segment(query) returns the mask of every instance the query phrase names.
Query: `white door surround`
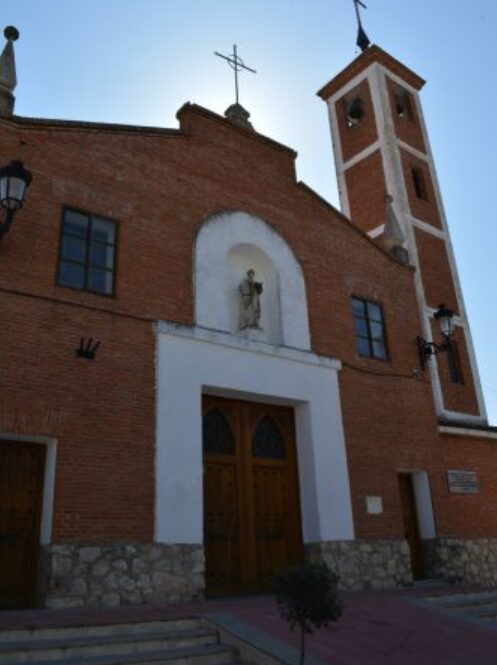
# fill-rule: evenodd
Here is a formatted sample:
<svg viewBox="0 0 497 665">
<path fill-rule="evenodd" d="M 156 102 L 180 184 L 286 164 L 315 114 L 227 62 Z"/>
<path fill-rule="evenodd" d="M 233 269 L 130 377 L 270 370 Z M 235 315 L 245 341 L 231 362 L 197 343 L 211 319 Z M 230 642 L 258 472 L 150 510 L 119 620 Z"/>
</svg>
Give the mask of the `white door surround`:
<svg viewBox="0 0 497 665">
<path fill-rule="evenodd" d="M 312 353 L 274 346 L 198 327 L 190 328 L 161 322 L 157 324 L 156 490 L 155 541 L 163 543 L 199 544 L 203 543 L 203 470 L 201 398 L 205 394 L 292 405 L 295 411 L 303 536 L 304 543 L 354 539 L 354 532 L 347 462 L 338 385 L 339 362 L 333 359 L 319 357 Z"/>
</svg>

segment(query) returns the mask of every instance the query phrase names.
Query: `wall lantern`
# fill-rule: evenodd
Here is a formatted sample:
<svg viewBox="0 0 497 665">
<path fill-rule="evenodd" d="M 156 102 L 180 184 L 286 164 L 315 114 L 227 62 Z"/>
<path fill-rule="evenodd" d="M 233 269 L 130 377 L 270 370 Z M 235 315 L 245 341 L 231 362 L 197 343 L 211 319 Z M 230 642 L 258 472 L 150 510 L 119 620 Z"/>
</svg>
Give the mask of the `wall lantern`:
<svg viewBox="0 0 497 665">
<path fill-rule="evenodd" d="M 441 344 L 437 344 L 433 342 L 429 342 L 421 337 L 417 338 L 421 364 L 423 369 L 432 356 L 437 354 L 442 351 L 446 351 L 450 348 L 453 331 L 453 323 L 454 311 L 441 304 L 435 312 L 434 317 L 438 322 L 442 338 Z"/>
<path fill-rule="evenodd" d="M 14 159 L 7 165 L 0 169 L 0 204 L 6 211 L 6 218 L 4 223 L 0 225 L 0 240 L 9 230 L 14 220 L 15 213 L 23 207 L 26 191 L 32 180 L 32 176 L 30 172 L 24 168 L 23 163 Z"/>
</svg>

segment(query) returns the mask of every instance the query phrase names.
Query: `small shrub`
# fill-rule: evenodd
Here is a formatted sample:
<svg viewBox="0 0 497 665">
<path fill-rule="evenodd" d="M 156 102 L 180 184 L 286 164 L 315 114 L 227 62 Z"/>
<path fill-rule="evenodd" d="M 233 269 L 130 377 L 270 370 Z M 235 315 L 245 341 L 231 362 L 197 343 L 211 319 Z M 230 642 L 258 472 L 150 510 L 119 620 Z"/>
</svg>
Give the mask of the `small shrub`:
<svg viewBox="0 0 497 665">
<path fill-rule="evenodd" d="M 298 626 L 300 630 L 300 665 L 303 665 L 305 657 L 305 642 L 306 634 L 311 634 L 316 629 L 329 626 L 329 622 L 335 622 L 342 616 L 343 604 L 337 592 L 338 577 L 323 563 L 307 563 L 289 568 L 277 574 L 274 579 L 277 606 L 281 615 L 289 624 L 291 630 Z"/>
</svg>

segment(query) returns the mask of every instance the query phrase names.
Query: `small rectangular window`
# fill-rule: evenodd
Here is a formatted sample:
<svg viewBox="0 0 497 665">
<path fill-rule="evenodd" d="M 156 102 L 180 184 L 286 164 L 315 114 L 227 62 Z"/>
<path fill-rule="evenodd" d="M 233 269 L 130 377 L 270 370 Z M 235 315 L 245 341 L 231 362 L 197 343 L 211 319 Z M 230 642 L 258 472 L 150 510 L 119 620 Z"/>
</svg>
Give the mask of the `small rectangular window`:
<svg viewBox="0 0 497 665">
<path fill-rule="evenodd" d="M 464 384 L 464 378 L 462 373 L 460 357 L 459 350 L 455 341 L 451 340 L 447 348 L 447 359 L 448 363 L 449 373 L 452 383 L 460 384 Z"/>
<path fill-rule="evenodd" d="M 115 222 L 101 217 L 65 208 L 63 214 L 57 282 L 61 286 L 88 291 L 104 295 L 113 295 L 114 291 L 116 254 L 117 226 Z"/>
<path fill-rule="evenodd" d="M 414 168 L 412 170 L 412 175 L 414 187 L 417 198 L 425 200 L 428 200 L 427 192 L 425 184 L 423 172 L 420 169 Z"/>
<path fill-rule="evenodd" d="M 356 348 L 359 355 L 369 357 L 385 360 L 387 359 L 387 352 L 384 319 L 382 309 L 379 304 L 354 297 L 352 301 L 356 340 Z"/>
</svg>

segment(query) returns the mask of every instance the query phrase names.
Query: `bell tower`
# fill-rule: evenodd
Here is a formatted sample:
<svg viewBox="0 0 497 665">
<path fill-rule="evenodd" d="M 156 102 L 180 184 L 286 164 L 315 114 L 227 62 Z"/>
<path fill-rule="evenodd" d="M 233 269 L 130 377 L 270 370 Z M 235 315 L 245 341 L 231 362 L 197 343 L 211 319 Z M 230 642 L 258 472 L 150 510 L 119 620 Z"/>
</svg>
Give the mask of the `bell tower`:
<svg viewBox="0 0 497 665">
<path fill-rule="evenodd" d="M 388 209 L 393 210 L 403 236 L 403 248 L 409 261 L 416 269 L 415 281 L 424 337 L 437 342 L 441 338 L 433 316 L 441 302 L 454 311 L 454 343 L 450 351 L 430 358 L 427 369 L 431 374 L 436 409 L 440 419 L 472 423 L 487 423 L 486 414 L 472 342 L 442 200 L 419 95 L 425 82 L 421 77 L 374 44 L 368 48 L 318 92 L 328 107 L 342 210 L 358 227 L 382 244 Z"/>
</svg>

